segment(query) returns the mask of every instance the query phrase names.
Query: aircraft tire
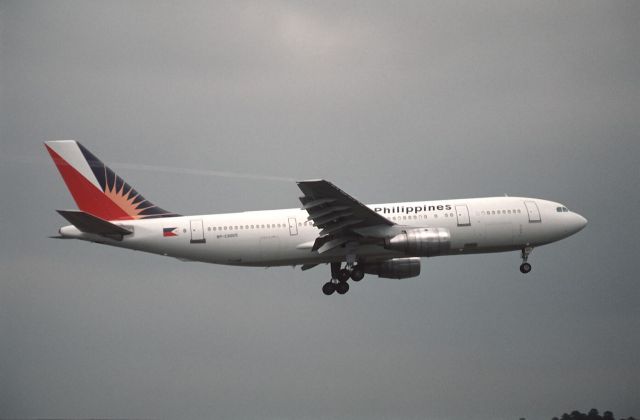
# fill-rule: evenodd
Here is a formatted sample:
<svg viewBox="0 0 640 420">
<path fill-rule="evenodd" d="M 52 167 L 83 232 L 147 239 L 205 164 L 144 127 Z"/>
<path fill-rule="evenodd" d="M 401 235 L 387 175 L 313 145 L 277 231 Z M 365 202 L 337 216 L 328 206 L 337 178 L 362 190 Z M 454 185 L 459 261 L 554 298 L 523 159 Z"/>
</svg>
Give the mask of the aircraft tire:
<svg viewBox="0 0 640 420">
<path fill-rule="evenodd" d="M 336 287 L 335 287 L 338 294 L 343 295 L 349 291 L 349 284 L 345 281 L 346 282 L 341 282 L 336 285 Z"/>
<path fill-rule="evenodd" d="M 532 268 L 530 264 L 526 262 L 520 265 L 520 269 L 521 273 L 525 274 L 530 272 Z"/>
<path fill-rule="evenodd" d="M 350 276 L 353 281 L 357 282 L 363 279 L 363 278 L 365 274 L 361 267 L 356 266 L 352 271 L 351 270 Z"/>
<path fill-rule="evenodd" d="M 336 290 L 336 286 L 335 284 L 331 282 L 328 282 L 323 285 L 322 290 L 325 295 L 329 295 L 333 294 Z"/>
<path fill-rule="evenodd" d="M 350 274 L 349 270 L 345 269 L 341 269 L 338 273 L 337 275 L 337 279 L 342 283 L 346 282 L 350 277 L 351 272 Z"/>
</svg>

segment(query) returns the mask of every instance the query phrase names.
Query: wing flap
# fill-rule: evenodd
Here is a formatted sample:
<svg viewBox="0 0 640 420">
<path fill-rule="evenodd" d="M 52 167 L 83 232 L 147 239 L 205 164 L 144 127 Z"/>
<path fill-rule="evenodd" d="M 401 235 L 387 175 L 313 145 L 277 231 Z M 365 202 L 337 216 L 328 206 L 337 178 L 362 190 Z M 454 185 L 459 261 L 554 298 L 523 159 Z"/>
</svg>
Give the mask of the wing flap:
<svg viewBox="0 0 640 420">
<path fill-rule="evenodd" d="M 346 243 L 350 240 L 347 238 L 342 237 L 342 238 L 333 239 L 326 242 L 321 246 L 318 249 L 318 253 L 322 254 Z"/>
</svg>

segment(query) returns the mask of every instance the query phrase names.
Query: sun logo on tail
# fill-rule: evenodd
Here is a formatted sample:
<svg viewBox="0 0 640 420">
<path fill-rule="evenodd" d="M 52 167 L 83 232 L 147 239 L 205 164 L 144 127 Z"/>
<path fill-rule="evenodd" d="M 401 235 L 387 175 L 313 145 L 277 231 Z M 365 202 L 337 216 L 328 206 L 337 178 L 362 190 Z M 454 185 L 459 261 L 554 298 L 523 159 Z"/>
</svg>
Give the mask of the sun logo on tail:
<svg viewBox="0 0 640 420">
<path fill-rule="evenodd" d="M 141 195 L 131 188 L 126 183 L 122 183 L 119 189 L 117 189 L 116 184 L 110 185 L 105 185 L 104 194 L 127 214 L 135 219 L 141 218 L 144 211 L 155 206 L 144 199 Z M 149 206 L 145 207 L 145 203 L 150 204 Z M 128 187 L 128 191 L 124 190 Z"/>
</svg>

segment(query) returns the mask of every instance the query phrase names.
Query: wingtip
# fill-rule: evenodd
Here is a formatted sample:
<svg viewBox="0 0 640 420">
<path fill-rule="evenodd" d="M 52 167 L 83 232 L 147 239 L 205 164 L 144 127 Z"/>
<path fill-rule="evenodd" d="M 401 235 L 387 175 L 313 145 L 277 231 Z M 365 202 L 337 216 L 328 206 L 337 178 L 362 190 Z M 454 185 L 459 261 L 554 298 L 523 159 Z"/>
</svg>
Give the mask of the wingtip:
<svg viewBox="0 0 640 420">
<path fill-rule="evenodd" d="M 297 184 L 309 183 L 318 182 L 326 182 L 326 180 L 324 179 L 306 179 L 308 180 L 304 180 L 296 181 Z"/>
</svg>

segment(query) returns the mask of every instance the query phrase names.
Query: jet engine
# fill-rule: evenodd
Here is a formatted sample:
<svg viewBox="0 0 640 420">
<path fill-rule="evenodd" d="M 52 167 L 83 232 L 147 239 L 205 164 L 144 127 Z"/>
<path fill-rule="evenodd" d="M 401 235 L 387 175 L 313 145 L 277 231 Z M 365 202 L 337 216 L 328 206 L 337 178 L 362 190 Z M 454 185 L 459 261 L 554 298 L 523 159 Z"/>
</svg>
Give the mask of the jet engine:
<svg viewBox="0 0 640 420">
<path fill-rule="evenodd" d="M 417 228 L 415 229 L 408 229 L 397 235 L 390 238 L 385 239 L 385 248 L 402 252 L 411 255 L 428 257 L 439 255 L 450 248 L 451 242 L 451 236 L 449 230 L 445 228 Z"/>
<path fill-rule="evenodd" d="M 418 276 L 420 273 L 421 265 L 420 258 L 413 257 L 411 258 L 396 258 L 377 263 L 365 264 L 363 268 L 366 273 L 371 274 L 376 274 L 382 278 L 400 279 L 414 277 Z"/>
</svg>

